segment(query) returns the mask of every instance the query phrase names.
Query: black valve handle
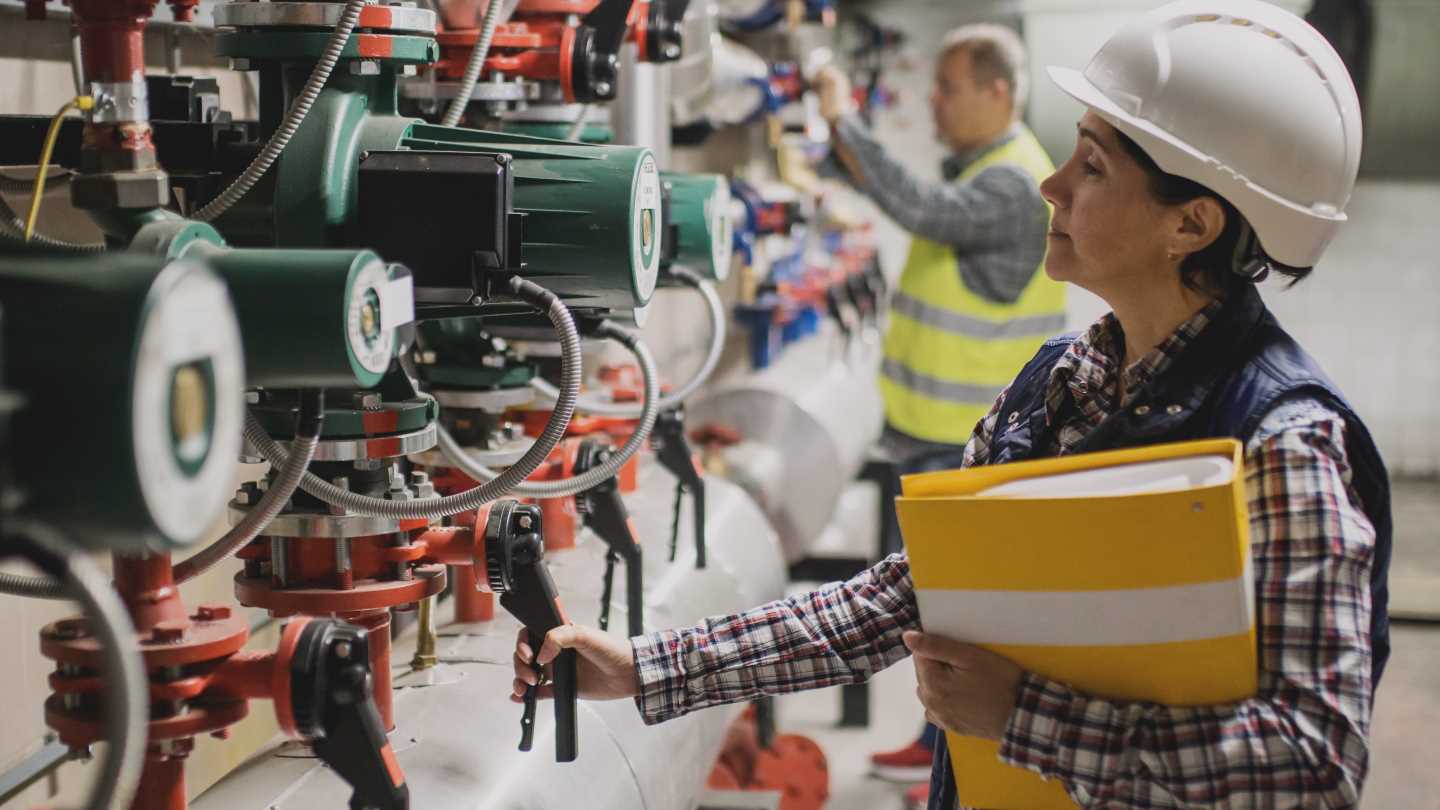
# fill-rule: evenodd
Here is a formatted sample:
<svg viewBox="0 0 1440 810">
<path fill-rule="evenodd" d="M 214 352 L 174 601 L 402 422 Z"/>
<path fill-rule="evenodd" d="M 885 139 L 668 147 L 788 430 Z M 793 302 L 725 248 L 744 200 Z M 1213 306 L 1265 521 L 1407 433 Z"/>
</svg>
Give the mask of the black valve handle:
<svg viewBox="0 0 1440 810">
<path fill-rule="evenodd" d="M 613 477 L 576 496 L 578 509 L 586 526 L 590 527 L 607 545 L 611 553 L 624 560 L 626 565 L 626 594 L 629 636 L 643 635 L 643 567 L 642 552 L 619 491 L 618 481 Z M 577 475 L 604 463 L 613 451 L 594 440 L 584 440 L 578 450 L 574 470 Z M 613 562 L 607 566 L 607 584 L 613 574 Z M 602 609 L 608 614 L 609 599 Z"/>
<path fill-rule="evenodd" d="M 500 595 L 499 604 L 526 627 L 533 655 L 537 655 L 549 630 L 570 623 L 559 600 L 559 594 L 543 557 L 543 532 L 539 506 L 523 505 L 513 500 L 501 500 L 492 505 L 485 528 L 485 544 L 488 582 L 492 590 Z M 556 737 L 556 762 L 573 762 L 578 754 L 578 684 L 576 651 L 568 649 L 562 651 L 551 666 L 555 701 Z M 530 687 L 525 694 L 520 751 L 529 751 L 532 746 L 538 687 Z"/>
<path fill-rule="evenodd" d="M 405 810 L 409 806 L 408 786 L 389 742 L 373 697 L 367 630 L 335 619 L 313 619 L 302 629 L 291 663 L 291 695 L 275 697 L 290 700 L 297 731 L 309 740 L 316 755 L 327 764 L 354 789 L 349 804 L 352 810 Z"/>
<path fill-rule="evenodd" d="M 651 435 L 651 443 L 662 466 L 677 478 L 676 504 L 672 519 L 670 559 L 675 560 L 679 529 L 680 499 L 687 493 L 692 496 L 695 508 L 694 521 L 694 535 L 696 555 L 696 568 L 706 568 L 706 536 L 705 487 L 704 480 L 694 463 L 693 454 L 685 433 L 685 417 L 683 405 L 660 413 Z"/>
</svg>

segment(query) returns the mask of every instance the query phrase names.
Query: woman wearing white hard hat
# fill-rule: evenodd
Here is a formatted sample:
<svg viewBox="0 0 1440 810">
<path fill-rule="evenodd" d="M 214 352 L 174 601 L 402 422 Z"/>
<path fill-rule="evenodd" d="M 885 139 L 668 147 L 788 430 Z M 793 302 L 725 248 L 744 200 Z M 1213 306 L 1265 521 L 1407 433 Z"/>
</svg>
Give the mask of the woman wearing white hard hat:
<svg viewBox="0 0 1440 810">
<path fill-rule="evenodd" d="M 1360 156 L 1360 107 L 1344 65 L 1322 36 L 1297 17 L 1258 0 L 1183 0 L 1146 13 L 1109 40 L 1084 71 L 1050 69 L 1056 84 L 1085 105 L 1074 154 L 1041 188 L 1054 207 L 1046 272 L 1102 296 L 1114 310 L 1081 334 L 1053 339 L 1023 369 L 976 430 L 967 448 L 967 464 L 987 464 L 1203 437 L 1235 436 L 1245 447 L 1261 674 L 1257 696 L 1239 703 L 1181 708 L 1112 701 L 1078 692 L 978 648 L 921 633 L 907 560 L 897 554 L 852 580 L 740 614 L 621 642 L 585 627 L 553 630 L 538 657 L 548 663 L 563 646 L 581 651 L 580 693 L 594 699 L 635 697 L 646 722 L 658 722 L 710 705 L 864 679 L 912 651 L 926 716 L 945 728 L 1000 741 L 1000 759 L 1060 781 L 1077 804 L 1088 807 L 1354 807 L 1366 773 L 1372 698 L 1389 651 L 1385 583 L 1391 540 L 1388 485 L 1382 461 L 1362 422 L 1311 358 L 1274 322 L 1253 285 L 1268 275 L 1304 278 L 1344 219 Z M 929 800 L 933 810 L 959 805 L 949 757 L 937 750 Z M 516 660 L 516 694 L 535 681 L 522 634 Z"/>
</svg>

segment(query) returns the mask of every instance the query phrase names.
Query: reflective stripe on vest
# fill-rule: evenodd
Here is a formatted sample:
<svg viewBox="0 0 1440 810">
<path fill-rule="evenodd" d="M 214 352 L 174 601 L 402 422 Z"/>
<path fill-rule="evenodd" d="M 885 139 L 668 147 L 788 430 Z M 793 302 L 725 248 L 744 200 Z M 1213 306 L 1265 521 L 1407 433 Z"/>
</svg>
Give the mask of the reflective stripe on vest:
<svg viewBox="0 0 1440 810">
<path fill-rule="evenodd" d="M 1005 386 L 1045 340 L 1065 328 L 1064 286 L 1045 277 L 1042 262 L 1017 301 L 1008 305 L 987 300 L 965 288 L 953 247 L 914 237 L 898 289 L 893 298 L 880 381 L 888 422 L 903 433 L 933 442 L 963 444 Z M 1014 138 L 980 158 L 963 172 L 956 182 L 966 182 L 989 166 L 1003 163 L 1019 167 L 1039 183 L 1053 171 L 1052 163 L 1031 132 L 1022 126 Z"/>
</svg>

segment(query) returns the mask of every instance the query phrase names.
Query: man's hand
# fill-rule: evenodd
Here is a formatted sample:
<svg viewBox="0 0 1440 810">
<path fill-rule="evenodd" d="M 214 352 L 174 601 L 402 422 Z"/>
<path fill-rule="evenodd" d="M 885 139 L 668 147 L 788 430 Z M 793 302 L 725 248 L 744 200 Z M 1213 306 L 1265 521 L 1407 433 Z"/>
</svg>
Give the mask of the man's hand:
<svg viewBox="0 0 1440 810">
<path fill-rule="evenodd" d="M 1001 739 L 1014 706 L 1023 670 L 1008 659 L 975 646 L 916 631 L 906 631 L 902 639 L 913 654 L 918 684 L 917 693 L 929 721 L 947 730 L 969 736 L 993 740 Z"/>
<path fill-rule="evenodd" d="M 553 698 L 553 687 L 549 683 L 549 665 L 563 649 L 575 649 L 578 654 L 578 697 L 591 700 L 612 700 L 636 695 L 638 690 L 636 668 L 630 644 L 607 633 L 586 626 L 566 625 L 550 630 L 539 652 L 538 662 L 546 671 L 546 683 L 540 686 L 539 697 L 543 699 Z M 519 632 L 513 663 L 515 673 L 511 701 L 521 703 L 527 687 L 537 685 L 538 678 L 531 664 L 533 652 L 528 640 L 528 631 L 522 627 Z"/>
<path fill-rule="evenodd" d="M 834 65 L 826 65 L 817 72 L 811 83 L 813 89 L 819 98 L 821 116 L 832 126 L 842 117 L 855 109 L 851 84 L 846 74 Z"/>
</svg>

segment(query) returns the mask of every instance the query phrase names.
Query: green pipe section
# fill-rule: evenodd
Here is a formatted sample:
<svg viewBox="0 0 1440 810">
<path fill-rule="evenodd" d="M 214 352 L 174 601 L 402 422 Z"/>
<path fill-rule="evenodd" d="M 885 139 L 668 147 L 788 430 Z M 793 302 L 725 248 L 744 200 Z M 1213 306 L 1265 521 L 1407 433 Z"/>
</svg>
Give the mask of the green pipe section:
<svg viewBox="0 0 1440 810">
<path fill-rule="evenodd" d="M 13 415 L 10 432 L 16 482 L 23 495 L 23 511 L 67 529 L 74 538 L 94 548 L 167 549 L 204 540 L 229 498 L 243 417 L 244 370 L 238 325 L 225 283 L 201 263 L 148 255 L 113 253 L 88 258 L 0 258 L 0 306 L 4 309 L 3 354 L 5 385 L 24 401 Z"/>
<path fill-rule="evenodd" d="M 731 262 L 733 227 L 729 216 L 730 200 L 729 182 L 723 175 L 661 172 L 662 181 L 670 186 L 670 217 L 677 230 L 678 251 L 676 263 L 687 267 L 711 280 L 722 281 L 728 276 Z"/>
</svg>

